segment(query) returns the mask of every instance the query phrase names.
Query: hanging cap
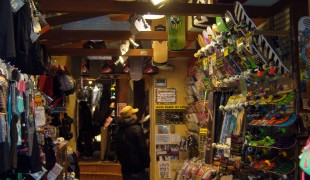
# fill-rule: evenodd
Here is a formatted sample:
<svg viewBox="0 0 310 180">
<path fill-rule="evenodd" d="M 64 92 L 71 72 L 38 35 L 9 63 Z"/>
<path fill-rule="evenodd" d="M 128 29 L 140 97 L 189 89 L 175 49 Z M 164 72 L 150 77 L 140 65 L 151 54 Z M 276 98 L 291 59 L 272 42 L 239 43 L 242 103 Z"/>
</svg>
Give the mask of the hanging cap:
<svg viewBox="0 0 310 180">
<path fill-rule="evenodd" d="M 133 114 L 138 112 L 140 110 L 137 108 L 133 109 L 132 106 L 125 106 L 120 112 L 120 116 L 123 118 L 129 117 Z"/>
</svg>

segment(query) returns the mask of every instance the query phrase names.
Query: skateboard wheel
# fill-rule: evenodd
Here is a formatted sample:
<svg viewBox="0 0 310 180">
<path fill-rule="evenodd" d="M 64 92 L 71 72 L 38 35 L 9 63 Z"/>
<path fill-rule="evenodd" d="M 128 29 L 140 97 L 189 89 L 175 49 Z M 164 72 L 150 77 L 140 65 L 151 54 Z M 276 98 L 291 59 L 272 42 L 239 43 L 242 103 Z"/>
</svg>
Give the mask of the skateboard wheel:
<svg viewBox="0 0 310 180">
<path fill-rule="evenodd" d="M 276 74 L 275 73 L 275 67 L 273 66 L 271 66 L 269 70 L 269 74 L 272 75 Z"/>
<path fill-rule="evenodd" d="M 268 160 L 263 161 L 269 166 L 271 165 L 271 162 Z"/>
<path fill-rule="evenodd" d="M 269 68 L 268 64 L 265 64 L 261 67 L 265 70 L 267 70 Z"/>
<path fill-rule="evenodd" d="M 264 76 L 263 75 L 263 71 L 259 70 L 257 72 L 257 76 L 260 77 Z"/>
<path fill-rule="evenodd" d="M 254 152 L 254 148 L 252 147 L 248 147 L 247 151 L 248 149 L 248 153 L 249 151 L 250 153 Z"/>
</svg>

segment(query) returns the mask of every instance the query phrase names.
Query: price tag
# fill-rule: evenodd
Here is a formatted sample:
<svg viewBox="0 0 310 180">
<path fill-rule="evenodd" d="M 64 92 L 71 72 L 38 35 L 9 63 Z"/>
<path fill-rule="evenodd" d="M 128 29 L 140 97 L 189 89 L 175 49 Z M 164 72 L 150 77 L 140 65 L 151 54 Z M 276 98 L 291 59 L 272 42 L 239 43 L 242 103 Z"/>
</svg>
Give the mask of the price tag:
<svg viewBox="0 0 310 180">
<path fill-rule="evenodd" d="M 60 164 L 56 163 L 55 164 L 55 165 L 50 171 L 47 176 L 47 179 L 56 179 L 59 175 L 61 172 L 63 168 Z"/>
<path fill-rule="evenodd" d="M 237 47 L 243 44 L 243 38 L 240 38 L 236 40 L 236 45 Z"/>
<path fill-rule="evenodd" d="M 46 124 L 45 109 L 44 107 L 38 106 L 40 107 L 36 107 L 35 110 L 35 124 L 37 128 Z"/>
<path fill-rule="evenodd" d="M 209 64 L 208 63 L 208 58 L 204 58 L 203 61 L 203 68 L 204 70 L 208 69 Z"/>
<path fill-rule="evenodd" d="M 246 42 L 250 42 L 252 39 L 252 32 L 248 32 L 246 35 Z"/>
<path fill-rule="evenodd" d="M 208 131 L 208 129 L 206 128 L 200 128 L 200 133 L 199 131 L 200 135 L 206 135 Z"/>
<path fill-rule="evenodd" d="M 211 55 L 211 60 L 213 65 L 217 64 L 216 63 L 216 53 L 215 53 Z"/>
<path fill-rule="evenodd" d="M 13 11 L 16 12 L 25 4 L 23 1 L 24 0 L 11 0 L 11 6 Z"/>
<path fill-rule="evenodd" d="M 229 49 L 230 48 L 226 47 L 224 49 L 224 57 L 228 56 L 229 54 Z"/>
<path fill-rule="evenodd" d="M 209 70 L 209 75 L 212 75 L 213 73 L 213 62 L 211 57 L 210 61 Z"/>
</svg>

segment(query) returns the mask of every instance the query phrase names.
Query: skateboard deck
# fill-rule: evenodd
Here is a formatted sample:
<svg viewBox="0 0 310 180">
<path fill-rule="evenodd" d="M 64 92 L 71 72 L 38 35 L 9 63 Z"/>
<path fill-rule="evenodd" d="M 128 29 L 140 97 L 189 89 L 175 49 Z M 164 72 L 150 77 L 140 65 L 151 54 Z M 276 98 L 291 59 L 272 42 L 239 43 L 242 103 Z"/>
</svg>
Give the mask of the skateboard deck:
<svg viewBox="0 0 310 180">
<path fill-rule="evenodd" d="M 239 26 L 235 19 L 230 12 L 231 11 L 226 11 L 225 14 L 225 18 L 227 27 L 232 31 L 235 31 L 236 33 L 236 37 L 239 38 L 246 37 L 247 33 L 247 32 L 242 30 L 242 29 L 237 26 Z M 254 60 L 255 63 L 257 63 L 261 62 L 266 63 L 266 61 L 262 54 L 258 49 L 256 45 L 252 43 L 249 51 L 251 51 L 251 56 Z"/>
<path fill-rule="evenodd" d="M 153 41 L 152 45 L 153 51 L 153 57 L 152 61 L 153 65 L 158 66 L 160 66 L 167 65 L 168 57 L 168 46 L 167 41 L 163 41 L 159 42 L 160 41 Z"/>
<path fill-rule="evenodd" d="M 291 71 L 286 67 L 284 65 L 279 57 L 275 52 L 269 43 L 262 34 L 257 36 L 253 36 L 253 42 L 257 44 L 258 47 L 262 47 L 260 49 L 264 55 L 268 62 L 273 61 L 277 67 L 276 74 L 279 74 L 284 75 Z M 236 1 L 234 7 L 234 11 L 236 19 L 239 24 L 246 24 L 246 32 L 249 32 L 253 30 L 258 30 L 257 26 L 254 23 L 251 19 L 246 13 L 241 3 Z"/>
<path fill-rule="evenodd" d="M 221 17 L 216 17 L 216 24 L 219 32 L 229 32 L 229 30 L 226 25 L 224 21 Z"/>
<path fill-rule="evenodd" d="M 202 35 L 200 34 L 199 33 L 197 40 L 200 47 L 205 47 L 207 44 L 204 39 Z"/>
<path fill-rule="evenodd" d="M 168 49 L 172 51 L 179 51 L 184 49 L 187 43 L 186 40 L 186 16 L 170 15 L 166 19 L 168 31 Z"/>
<path fill-rule="evenodd" d="M 298 39 L 300 52 L 301 58 L 302 61 L 306 62 L 310 62 L 310 26 L 310 18 L 309 16 L 305 16 L 301 18 L 300 19 L 298 23 Z"/>
<path fill-rule="evenodd" d="M 250 142 L 248 146 L 250 147 L 263 148 L 269 148 L 267 149 L 272 148 L 281 150 L 284 149 L 289 149 L 295 146 L 297 142 L 296 138 L 292 137 L 285 137 L 283 138 L 279 138 L 279 139 L 274 141 L 274 143 L 268 146 L 260 145 L 252 145 L 254 144 Z"/>
<path fill-rule="evenodd" d="M 264 167 L 260 168 L 256 168 L 252 166 L 252 167 L 256 169 L 265 171 L 271 173 L 281 176 L 286 175 L 291 173 L 295 170 L 296 166 L 296 163 L 294 161 L 290 160 L 289 161 L 285 161 L 271 162 L 271 163 L 273 167 L 269 169 L 265 169 Z M 265 162 L 266 161 L 258 161 L 260 162 L 255 162 L 252 164 L 261 164 L 261 166 L 264 166 Z"/>
<path fill-rule="evenodd" d="M 143 61 L 142 57 L 137 56 L 129 58 L 130 77 L 135 81 L 137 81 L 141 79 L 142 79 L 142 69 Z"/>
</svg>

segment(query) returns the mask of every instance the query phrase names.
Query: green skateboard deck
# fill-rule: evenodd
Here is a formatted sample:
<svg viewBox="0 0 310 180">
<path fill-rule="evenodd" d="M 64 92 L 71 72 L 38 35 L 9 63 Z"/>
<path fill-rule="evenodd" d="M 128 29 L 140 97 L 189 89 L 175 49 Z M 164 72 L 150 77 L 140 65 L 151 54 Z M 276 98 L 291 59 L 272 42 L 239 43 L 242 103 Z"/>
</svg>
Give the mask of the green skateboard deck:
<svg viewBox="0 0 310 180">
<path fill-rule="evenodd" d="M 218 31 L 221 32 L 229 32 L 229 30 L 226 25 L 222 18 L 220 17 L 216 17 L 216 24 L 218 28 Z"/>
<path fill-rule="evenodd" d="M 186 16 L 169 15 L 167 18 L 168 37 L 168 49 L 172 51 L 179 51 L 184 49 L 186 45 Z"/>
</svg>

